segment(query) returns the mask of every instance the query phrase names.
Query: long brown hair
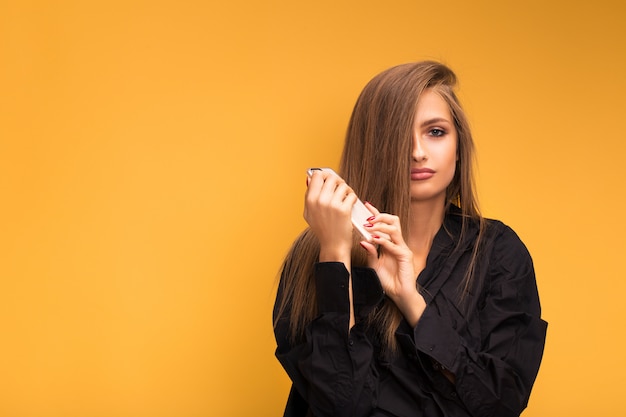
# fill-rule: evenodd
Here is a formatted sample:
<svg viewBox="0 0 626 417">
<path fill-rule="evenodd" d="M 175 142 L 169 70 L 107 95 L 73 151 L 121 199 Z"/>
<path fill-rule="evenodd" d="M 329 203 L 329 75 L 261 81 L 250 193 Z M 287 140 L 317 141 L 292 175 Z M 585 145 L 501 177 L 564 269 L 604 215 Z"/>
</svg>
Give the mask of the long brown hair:
<svg viewBox="0 0 626 417">
<path fill-rule="evenodd" d="M 447 190 L 447 205 L 456 204 L 461 208 L 463 222 L 461 237 L 466 232 L 469 221 L 478 221 L 480 225 L 479 242 L 484 226 L 478 207 L 473 179 L 474 145 L 467 119 L 454 91 L 456 84 L 456 75 L 445 65 L 430 60 L 393 67 L 374 77 L 364 88 L 355 105 L 348 127 L 340 165 L 339 173 L 359 196 L 369 201 L 381 211 L 396 214 L 400 219 L 404 236 L 407 240 L 410 211 L 410 169 L 413 140 L 413 124 L 418 101 L 424 90 L 431 89 L 438 94 L 448 103 L 457 131 L 458 142 L 457 146 L 458 160 L 454 177 Z M 319 256 L 319 244 L 310 229 L 306 229 L 296 240 L 286 258 L 282 268 L 281 298 L 278 305 L 277 318 L 284 314 L 289 314 L 292 338 L 295 342 L 303 336 L 305 326 L 313 320 L 317 314 L 313 273 L 313 267 Z M 402 318 L 401 313 L 389 299 L 375 312 L 371 320 L 378 330 L 385 347 L 393 351 L 396 345 L 394 334 Z M 366 253 L 358 244 L 360 237 L 355 233 L 352 254 L 352 266 L 366 266 Z M 479 247 L 477 243 L 463 285 L 465 291 L 470 286 Z"/>
</svg>

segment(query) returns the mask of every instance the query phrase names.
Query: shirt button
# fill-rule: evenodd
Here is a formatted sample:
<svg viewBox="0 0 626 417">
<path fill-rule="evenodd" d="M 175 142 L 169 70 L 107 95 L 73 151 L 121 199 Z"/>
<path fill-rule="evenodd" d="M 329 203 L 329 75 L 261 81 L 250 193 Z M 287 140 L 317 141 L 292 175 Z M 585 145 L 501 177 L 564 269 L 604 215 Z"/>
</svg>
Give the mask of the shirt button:
<svg viewBox="0 0 626 417">
<path fill-rule="evenodd" d="M 352 346 L 353 346 L 354 342 L 352 339 L 349 339 L 349 345 Z"/>
</svg>

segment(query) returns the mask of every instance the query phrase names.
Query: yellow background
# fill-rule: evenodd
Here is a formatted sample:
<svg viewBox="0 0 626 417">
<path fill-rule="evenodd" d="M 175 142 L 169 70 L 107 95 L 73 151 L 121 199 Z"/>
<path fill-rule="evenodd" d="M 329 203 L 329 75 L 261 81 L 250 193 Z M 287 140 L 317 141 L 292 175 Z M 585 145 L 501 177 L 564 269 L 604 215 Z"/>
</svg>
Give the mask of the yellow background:
<svg viewBox="0 0 626 417">
<path fill-rule="evenodd" d="M 623 376 L 626 369 L 625 191 L 626 13 L 621 1 L 353 1 L 39 1 L 0 0 L 0 416 L 119 417 L 280 416 L 290 384 L 274 356 L 271 316 L 276 272 L 288 246 L 304 225 L 301 215 L 306 168 L 314 164 L 336 167 L 347 121 L 358 92 L 373 75 L 394 64 L 433 57 L 450 65 L 460 77 L 462 97 L 478 143 L 480 196 L 485 215 L 502 219 L 518 232 L 534 256 L 545 318 L 550 324 L 544 359 L 526 416 L 624 416 Z"/>
</svg>

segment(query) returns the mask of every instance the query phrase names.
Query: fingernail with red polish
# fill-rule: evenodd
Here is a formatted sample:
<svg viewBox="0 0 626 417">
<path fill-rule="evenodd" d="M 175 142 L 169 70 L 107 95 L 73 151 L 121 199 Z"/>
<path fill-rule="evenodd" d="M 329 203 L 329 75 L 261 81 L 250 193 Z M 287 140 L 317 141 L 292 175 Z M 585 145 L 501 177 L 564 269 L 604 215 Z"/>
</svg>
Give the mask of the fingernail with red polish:
<svg viewBox="0 0 626 417">
<path fill-rule="evenodd" d="M 366 219 L 369 223 L 370 222 L 375 219 L 375 216 L 372 216 Z"/>
<path fill-rule="evenodd" d="M 364 223 L 364 227 L 373 227 L 373 225 L 369 223 L 365 224 Z"/>
<path fill-rule="evenodd" d="M 376 235 L 372 235 L 372 237 L 376 239 L 380 239 L 380 236 Z"/>
</svg>

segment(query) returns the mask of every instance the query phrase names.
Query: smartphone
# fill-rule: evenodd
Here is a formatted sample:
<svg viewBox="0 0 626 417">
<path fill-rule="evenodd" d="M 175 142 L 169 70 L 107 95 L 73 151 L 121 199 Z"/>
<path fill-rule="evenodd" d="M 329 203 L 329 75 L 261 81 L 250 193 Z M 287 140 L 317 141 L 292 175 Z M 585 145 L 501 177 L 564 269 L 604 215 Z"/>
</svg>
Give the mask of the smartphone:
<svg viewBox="0 0 626 417">
<path fill-rule="evenodd" d="M 363 226 L 368 223 L 367 219 L 371 217 L 373 213 L 369 211 L 359 198 L 357 200 L 352 209 L 351 219 L 354 227 L 364 238 L 366 240 L 370 242 L 372 241 L 372 236 L 369 231 Z M 310 168 L 307 172 L 308 175 L 311 176 L 314 170 L 319 170 L 329 172 L 338 175 L 330 168 Z"/>
</svg>

